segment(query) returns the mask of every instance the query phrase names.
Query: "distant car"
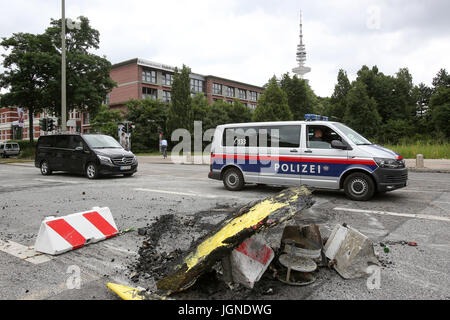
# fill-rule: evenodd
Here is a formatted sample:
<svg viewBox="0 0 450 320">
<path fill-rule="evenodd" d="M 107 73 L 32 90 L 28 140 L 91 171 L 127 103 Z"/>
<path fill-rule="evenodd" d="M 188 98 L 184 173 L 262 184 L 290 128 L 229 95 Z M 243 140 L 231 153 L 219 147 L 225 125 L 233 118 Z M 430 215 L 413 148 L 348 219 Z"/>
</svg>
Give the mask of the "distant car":
<svg viewBox="0 0 450 320">
<path fill-rule="evenodd" d="M 10 156 L 16 156 L 20 154 L 20 147 L 18 143 L 12 143 L 6 142 L 8 143 L 0 143 L 0 155 L 2 158 L 6 158 Z"/>
<path fill-rule="evenodd" d="M 63 171 L 84 174 L 90 179 L 95 179 L 101 175 L 118 175 L 131 176 L 137 171 L 138 161 L 133 153 L 124 149 L 113 137 L 99 134 L 55 134 L 57 135 L 42 136 L 39 138 L 36 148 L 35 166 L 41 170 L 42 175 L 50 175 L 54 171 Z"/>
</svg>

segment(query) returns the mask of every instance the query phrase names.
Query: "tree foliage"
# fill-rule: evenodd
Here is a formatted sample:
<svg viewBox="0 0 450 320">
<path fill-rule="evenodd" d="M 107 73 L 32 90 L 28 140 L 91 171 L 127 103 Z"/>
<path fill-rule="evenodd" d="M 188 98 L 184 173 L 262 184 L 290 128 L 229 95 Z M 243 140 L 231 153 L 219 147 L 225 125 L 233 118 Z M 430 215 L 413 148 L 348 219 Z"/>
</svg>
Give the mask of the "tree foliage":
<svg viewBox="0 0 450 320">
<path fill-rule="evenodd" d="M 293 116 L 288 104 L 288 98 L 286 93 L 278 86 L 277 81 L 274 76 L 270 81 L 262 96 L 259 98 L 258 105 L 254 112 L 253 117 L 253 121 L 257 122 L 272 121 L 285 121 L 292 120 Z"/>
</svg>

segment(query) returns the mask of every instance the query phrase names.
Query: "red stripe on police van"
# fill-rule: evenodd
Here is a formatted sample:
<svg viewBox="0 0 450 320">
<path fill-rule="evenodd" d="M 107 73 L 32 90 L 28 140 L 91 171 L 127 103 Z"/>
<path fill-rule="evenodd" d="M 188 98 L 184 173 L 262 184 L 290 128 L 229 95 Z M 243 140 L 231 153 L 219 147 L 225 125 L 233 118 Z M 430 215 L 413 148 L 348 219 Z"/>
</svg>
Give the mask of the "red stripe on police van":
<svg viewBox="0 0 450 320">
<path fill-rule="evenodd" d="M 82 235 L 63 219 L 60 219 L 51 221 L 45 223 L 57 233 L 71 245 L 73 250 L 83 247 L 86 241 L 86 240 Z"/>
<path fill-rule="evenodd" d="M 107 239 L 117 235 L 118 231 L 117 229 L 116 229 L 99 214 L 98 212 L 94 211 L 95 212 L 91 212 L 83 214 L 83 218 L 84 217 L 90 222 L 104 235 L 105 235 Z"/>
<path fill-rule="evenodd" d="M 272 254 L 272 250 L 268 246 L 264 246 L 264 247 L 261 251 L 257 252 L 251 250 L 251 246 L 249 246 L 250 241 L 244 241 L 240 246 L 235 249 L 237 251 L 251 258 L 252 259 L 257 261 L 264 265 L 268 264 L 267 263 L 270 259 Z"/>
<path fill-rule="evenodd" d="M 323 158 L 301 157 L 289 157 L 281 156 L 277 157 L 269 156 L 262 156 L 240 155 L 213 155 L 213 158 L 223 159 L 246 160 L 274 161 L 302 162 L 326 163 L 347 164 L 373 165 L 376 165 L 375 161 L 371 160 L 355 159 L 341 159 Z"/>
</svg>

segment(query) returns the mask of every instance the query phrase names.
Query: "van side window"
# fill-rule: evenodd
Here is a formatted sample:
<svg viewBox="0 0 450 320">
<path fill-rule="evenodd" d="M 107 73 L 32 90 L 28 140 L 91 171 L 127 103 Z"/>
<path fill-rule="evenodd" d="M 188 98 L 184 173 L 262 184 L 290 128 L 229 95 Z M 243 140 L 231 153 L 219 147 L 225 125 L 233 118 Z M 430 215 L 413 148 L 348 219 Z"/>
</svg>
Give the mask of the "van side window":
<svg viewBox="0 0 450 320">
<path fill-rule="evenodd" d="M 331 142 L 334 140 L 338 140 L 344 142 L 342 138 L 333 130 L 327 126 L 313 125 L 309 125 L 307 128 L 307 147 L 313 149 L 331 149 Z"/>
<path fill-rule="evenodd" d="M 69 136 L 61 136 L 57 137 L 55 145 L 56 148 L 61 148 L 65 149 L 69 148 Z"/>
<path fill-rule="evenodd" d="M 248 127 L 244 127 L 242 128 L 228 128 L 224 130 L 222 145 L 229 147 L 258 147 L 258 128 Z"/>
<path fill-rule="evenodd" d="M 39 140 L 38 144 L 40 148 L 41 147 L 53 147 L 54 145 L 54 137 L 50 136 L 42 136 Z"/>
<path fill-rule="evenodd" d="M 292 125 L 288 126 L 272 126 L 259 129 L 259 146 L 265 146 L 263 141 L 267 136 L 267 147 L 293 148 L 300 148 L 300 138 L 301 126 L 295 126 Z"/>
<path fill-rule="evenodd" d="M 84 147 L 81 137 L 77 136 L 71 136 L 70 138 L 69 149 L 76 149 L 78 147 Z"/>
</svg>

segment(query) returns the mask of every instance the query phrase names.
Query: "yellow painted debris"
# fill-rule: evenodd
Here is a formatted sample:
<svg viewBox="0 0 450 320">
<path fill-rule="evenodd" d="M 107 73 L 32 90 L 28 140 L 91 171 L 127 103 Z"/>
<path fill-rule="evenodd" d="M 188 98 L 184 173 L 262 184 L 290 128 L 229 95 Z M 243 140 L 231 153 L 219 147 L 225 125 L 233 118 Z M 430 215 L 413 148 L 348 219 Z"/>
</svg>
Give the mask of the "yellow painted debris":
<svg viewBox="0 0 450 320">
<path fill-rule="evenodd" d="M 107 283 L 107 287 L 113 292 L 119 296 L 122 300 L 144 300 L 144 296 L 139 294 L 141 291 L 135 288 L 125 286 L 117 284 L 111 283 Z"/>
<path fill-rule="evenodd" d="M 259 203 L 253 207 L 246 213 L 236 218 L 231 220 L 218 232 L 200 244 L 195 251 L 188 256 L 185 260 L 189 270 L 197 264 L 202 259 L 207 256 L 213 251 L 218 248 L 226 245 L 223 241 L 233 236 L 246 229 L 256 225 L 270 215 L 270 214 L 279 209 L 291 205 L 289 203 L 298 199 L 298 194 L 294 194 L 292 197 L 282 202 L 277 201 L 272 198 Z M 279 197 L 283 197 L 282 193 Z"/>
</svg>

